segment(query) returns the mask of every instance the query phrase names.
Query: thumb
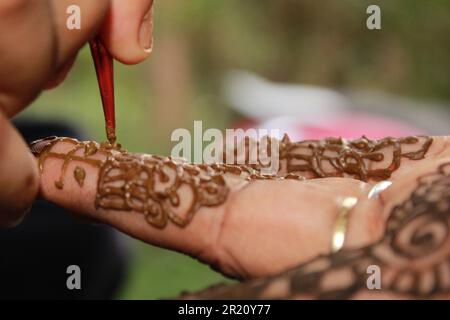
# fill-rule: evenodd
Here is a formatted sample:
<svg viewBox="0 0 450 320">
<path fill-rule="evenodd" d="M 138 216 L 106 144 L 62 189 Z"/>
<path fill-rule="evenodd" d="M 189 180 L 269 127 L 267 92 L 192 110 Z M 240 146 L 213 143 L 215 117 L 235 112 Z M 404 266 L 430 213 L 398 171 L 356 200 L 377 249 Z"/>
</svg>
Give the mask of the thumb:
<svg viewBox="0 0 450 320">
<path fill-rule="evenodd" d="M 125 64 L 135 64 L 141 62 L 150 55 L 153 44 L 153 0 L 134 0 L 130 1 L 116 0 L 112 0 L 110 10 L 102 27 L 101 36 L 106 46 L 114 58 Z"/>
<path fill-rule="evenodd" d="M 38 192 L 39 180 L 36 163 L 28 149 L 24 141 L 16 130 L 7 119 L 0 110 L 0 208 L 0 226 L 13 226 L 20 222 L 27 210 L 31 205 Z"/>
</svg>

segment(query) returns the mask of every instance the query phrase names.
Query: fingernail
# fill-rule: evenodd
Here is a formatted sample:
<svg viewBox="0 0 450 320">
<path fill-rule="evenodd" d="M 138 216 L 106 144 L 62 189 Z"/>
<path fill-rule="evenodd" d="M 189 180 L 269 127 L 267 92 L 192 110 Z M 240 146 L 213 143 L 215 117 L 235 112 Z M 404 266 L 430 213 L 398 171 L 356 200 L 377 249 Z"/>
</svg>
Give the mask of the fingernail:
<svg viewBox="0 0 450 320">
<path fill-rule="evenodd" d="M 54 143 L 58 138 L 55 136 L 51 136 L 46 138 L 34 141 L 33 142 L 29 144 L 29 148 L 31 152 L 32 152 L 34 156 L 40 156 L 38 155 Z"/>
<path fill-rule="evenodd" d="M 151 6 L 150 10 L 147 12 L 143 19 L 141 23 L 139 35 L 139 42 L 141 46 L 146 53 L 150 53 L 152 51 L 153 43 L 153 6 Z"/>
</svg>

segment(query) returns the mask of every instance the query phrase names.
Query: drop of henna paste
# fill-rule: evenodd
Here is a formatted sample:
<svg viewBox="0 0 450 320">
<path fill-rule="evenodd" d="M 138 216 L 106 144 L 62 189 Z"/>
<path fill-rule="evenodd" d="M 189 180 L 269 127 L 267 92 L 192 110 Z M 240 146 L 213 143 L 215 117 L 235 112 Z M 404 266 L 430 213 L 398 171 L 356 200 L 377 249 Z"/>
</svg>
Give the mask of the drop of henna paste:
<svg viewBox="0 0 450 320">
<path fill-rule="evenodd" d="M 116 140 L 117 140 L 115 128 L 110 127 L 106 127 L 106 131 L 107 137 L 108 142 L 112 145 L 110 146 L 115 146 L 116 144 Z"/>
<path fill-rule="evenodd" d="M 62 190 L 64 186 L 64 182 L 60 180 L 59 181 L 55 181 L 55 187 L 61 190 L 61 188 Z"/>
<path fill-rule="evenodd" d="M 82 187 L 83 187 L 86 174 L 85 170 L 81 167 L 77 166 L 74 171 L 74 177 L 77 182 L 81 188 Z"/>
</svg>

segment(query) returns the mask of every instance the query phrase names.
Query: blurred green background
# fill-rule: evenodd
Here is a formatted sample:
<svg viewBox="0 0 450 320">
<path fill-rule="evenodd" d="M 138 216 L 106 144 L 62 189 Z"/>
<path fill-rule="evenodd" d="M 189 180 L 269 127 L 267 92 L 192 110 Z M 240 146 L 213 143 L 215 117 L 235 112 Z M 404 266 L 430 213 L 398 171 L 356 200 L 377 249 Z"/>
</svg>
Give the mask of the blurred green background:
<svg viewBox="0 0 450 320">
<path fill-rule="evenodd" d="M 116 65 L 116 90 L 118 131 L 119 141 L 131 151 L 169 154 L 171 146 L 170 137 L 172 130 L 181 127 L 191 129 L 195 120 L 204 120 L 204 127 L 225 128 L 240 117 L 227 106 L 220 93 L 222 79 L 227 70 L 239 68 L 256 72 L 273 81 L 313 84 L 340 89 L 374 89 L 415 98 L 450 101 L 450 2 L 446 0 L 388 0 L 384 1 L 340 0 L 155 0 L 155 45 L 153 54 L 149 60 L 137 66 Z M 183 290 L 195 290 L 225 279 L 220 275 L 188 257 L 149 246 L 130 239 L 134 249 L 132 270 L 119 298 L 163 298 L 177 295 Z M 83 129 L 91 139 L 104 140 L 104 126 L 100 100 L 94 71 L 88 48 L 83 48 L 66 82 L 56 89 L 44 93 L 22 116 L 26 118 L 53 119 L 74 124 Z M 382 30 L 372 32 L 366 28 L 366 7 L 371 4 L 379 4 L 382 11 Z"/>
</svg>

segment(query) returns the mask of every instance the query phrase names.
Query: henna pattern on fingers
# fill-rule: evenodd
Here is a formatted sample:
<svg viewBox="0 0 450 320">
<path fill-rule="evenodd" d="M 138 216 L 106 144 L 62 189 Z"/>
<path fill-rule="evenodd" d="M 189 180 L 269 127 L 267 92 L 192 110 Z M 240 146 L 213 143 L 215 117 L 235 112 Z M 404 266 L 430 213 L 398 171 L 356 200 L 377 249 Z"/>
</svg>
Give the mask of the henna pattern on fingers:
<svg viewBox="0 0 450 320">
<path fill-rule="evenodd" d="M 312 178 L 349 175 L 364 181 L 371 178 L 387 178 L 400 164 L 400 158 L 419 159 L 423 158 L 433 140 L 428 137 L 411 137 L 398 139 L 388 138 L 378 141 L 373 141 L 363 138 L 353 141 L 348 141 L 341 139 L 326 139 L 322 141 L 307 141 L 291 143 L 286 135 L 281 142 L 280 157 L 287 162 L 287 172 L 273 176 L 261 174 L 261 166 L 246 164 L 203 164 L 195 165 L 168 157 L 129 153 L 121 148 L 120 144 L 103 143 L 99 144 L 92 141 L 81 142 L 70 138 L 49 137 L 32 143 L 29 147 L 39 160 L 39 169 L 43 171 L 43 164 L 49 157 L 63 160 L 59 178 L 55 183 L 56 188 L 63 189 L 69 164 L 74 161 L 78 163 L 73 172 L 73 177 L 81 189 L 85 184 L 86 172 L 81 163 L 93 166 L 99 169 L 99 174 L 95 204 L 96 209 L 102 209 L 140 212 L 145 215 L 147 221 L 152 225 L 159 228 L 165 227 L 169 221 L 180 227 L 187 226 L 200 207 L 209 207 L 221 205 L 225 202 L 230 190 L 227 177 L 231 175 L 247 181 L 260 180 L 281 180 L 285 179 L 304 180 L 303 172 L 313 173 Z M 370 161 L 383 161 L 382 149 L 392 147 L 393 153 L 392 164 L 384 169 L 369 169 Z M 59 141 L 72 145 L 71 149 L 65 152 L 53 152 L 53 148 Z M 415 145 L 418 150 L 402 152 L 403 145 Z M 334 171 L 326 171 L 324 163 L 330 164 Z M 270 138 L 267 144 L 270 153 Z M 247 148 L 245 157 L 250 156 Z"/>
<path fill-rule="evenodd" d="M 50 137 L 31 143 L 30 148 L 34 155 L 38 157 L 39 167 L 42 173 L 44 162 L 51 157 L 63 160 L 59 179 L 55 181 L 55 187 L 63 190 L 69 165 L 73 162 L 77 164 L 73 171 L 73 177 L 79 186 L 83 188 L 86 177 L 86 171 L 81 164 L 91 165 L 99 169 L 99 174 L 94 208 L 99 209 L 141 212 L 149 223 L 158 228 L 164 228 L 169 221 L 180 227 L 187 226 L 197 211 L 202 207 L 211 207 L 223 204 L 226 200 L 230 191 L 230 187 L 227 182 L 227 175 L 237 176 L 244 181 L 264 179 L 284 179 L 283 177 L 262 176 L 257 170 L 244 165 L 206 164 L 194 165 L 180 159 L 178 160 L 166 157 L 142 154 L 133 154 L 121 149 L 119 145 L 107 143 L 100 144 L 90 141 L 82 142 L 69 138 Z M 52 149 L 59 141 L 72 145 L 70 149 L 64 152 L 56 152 Z M 288 175 L 286 179 L 304 179 L 293 175 Z"/>
<path fill-rule="evenodd" d="M 413 136 L 401 138 L 386 137 L 380 140 L 371 140 L 364 136 L 355 140 L 348 140 L 341 138 L 328 138 L 320 140 L 309 140 L 293 142 L 285 134 L 282 140 L 278 141 L 279 151 L 279 158 L 281 166 L 277 176 L 285 177 L 289 175 L 299 177 L 303 176 L 309 178 L 346 177 L 361 180 L 366 182 L 370 180 L 379 181 L 389 179 L 394 171 L 400 167 L 402 158 L 413 160 L 423 159 L 431 146 L 433 139 L 427 136 Z M 231 149 L 224 152 L 224 159 L 228 153 L 234 156 L 234 160 L 238 159 L 247 166 L 259 172 L 264 167 L 260 163 L 269 163 L 272 150 L 271 145 L 275 139 L 267 136 L 258 141 L 247 137 Z M 264 141 L 265 156 L 261 157 L 258 153 L 262 141 Z M 251 155 L 258 158 L 258 162 L 251 159 Z"/>
<path fill-rule="evenodd" d="M 210 207 L 222 204 L 228 196 L 229 189 L 222 172 L 205 165 L 195 166 L 182 161 L 177 161 L 167 157 L 153 156 L 142 154 L 132 154 L 120 149 L 113 147 L 109 144 L 100 144 L 93 142 L 81 142 L 74 139 L 52 137 L 31 143 L 30 149 L 39 159 L 39 168 L 42 172 L 44 162 L 49 158 L 55 158 L 63 160 L 59 178 L 55 183 L 56 188 L 63 189 L 69 164 L 74 161 L 78 164 L 73 171 L 74 177 L 79 186 L 83 188 L 86 172 L 81 164 L 91 165 L 99 169 L 99 174 L 95 204 L 96 209 L 116 210 L 141 212 L 149 223 L 158 228 L 164 228 L 169 221 L 180 227 L 186 226 L 192 219 L 196 211 L 201 207 Z M 74 145 L 68 152 L 53 152 L 53 148 L 59 141 Z"/>
<path fill-rule="evenodd" d="M 229 193 L 229 189 L 223 176 L 205 168 L 185 163 L 178 163 L 169 158 L 156 156 L 129 154 L 120 154 L 113 157 L 109 157 L 100 169 L 97 195 L 95 204 L 97 208 L 127 211 L 135 211 L 143 213 L 150 224 L 159 228 L 164 228 L 169 220 L 180 227 L 186 226 L 191 220 L 200 207 L 212 207 L 224 203 Z M 181 190 L 184 190 L 184 197 L 180 196 Z"/>
<path fill-rule="evenodd" d="M 343 250 L 334 254 L 320 257 L 274 277 L 252 281 L 234 286 L 216 286 L 196 294 L 183 296 L 185 298 L 234 299 L 280 298 L 346 299 L 351 298 L 363 290 L 367 290 L 367 266 L 378 265 L 381 271 L 381 291 L 418 298 L 432 298 L 437 295 L 450 294 L 450 162 L 439 166 L 437 172 L 423 176 L 418 179 L 418 185 L 406 201 L 392 208 L 384 237 L 377 243 L 357 250 Z M 271 288 L 278 287 L 275 294 Z"/>
<path fill-rule="evenodd" d="M 389 137 L 378 140 L 371 140 L 364 136 L 355 140 L 348 140 L 341 138 L 328 138 L 321 140 L 309 140 L 292 143 L 286 134 L 280 142 L 280 160 L 284 162 L 287 173 L 305 173 L 310 174 L 312 178 L 339 177 L 349 177 L 364 181 L 389 179 L 394 171 L 400 167 L 402 157 L 412 160 L 423 159 L 433 141 L 432 137 L 422 136 L 413 136 L 401 138 L 393 138 Z M 404 151 L 408 147 L 413 150 Z"/>
</svg>

